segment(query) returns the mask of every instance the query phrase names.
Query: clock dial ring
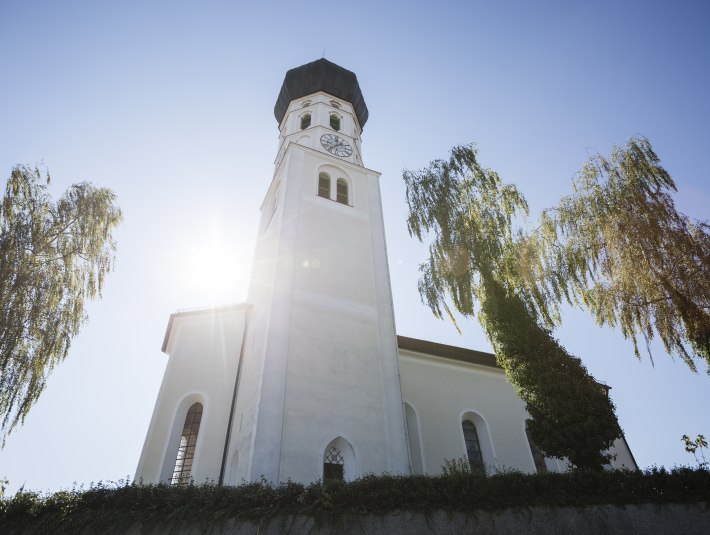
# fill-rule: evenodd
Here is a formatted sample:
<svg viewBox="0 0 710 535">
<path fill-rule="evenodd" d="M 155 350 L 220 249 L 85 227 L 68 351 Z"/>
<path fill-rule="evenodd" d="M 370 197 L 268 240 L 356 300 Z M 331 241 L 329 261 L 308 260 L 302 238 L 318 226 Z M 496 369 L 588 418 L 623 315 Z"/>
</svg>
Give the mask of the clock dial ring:
<svg viewBox="0 0 710 535">
<path fill-rule="evenodd" d="M 327 134 L 321 135 L 320 141 L 324 149 L 330 153 L 342 158 L 345 157 L 349 157 L 353 152 L 351 145 L 347 143 L 345 139 L 333 134 Z"/>
</svg>

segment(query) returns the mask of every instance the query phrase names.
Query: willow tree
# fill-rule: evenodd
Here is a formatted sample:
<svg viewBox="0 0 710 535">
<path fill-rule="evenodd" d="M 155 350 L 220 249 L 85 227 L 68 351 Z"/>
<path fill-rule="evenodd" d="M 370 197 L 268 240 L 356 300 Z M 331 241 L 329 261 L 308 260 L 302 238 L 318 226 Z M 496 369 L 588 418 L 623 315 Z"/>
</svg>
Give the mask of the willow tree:
<svg viewBox="0 0 710 535">
<path fill-rule="evenodd" d="M 513 226 L 514 218 L 527 214 L 527 204 L 520 192 L 512 185 L 504 185 L 496 173 L 481 166 L 476 159 L 476 150 L 471 146 L 453 147 L 448 161 L 436 160 L 420 171 L 403 171 L 409 212 L 407 223 L 410 234 L 422 241 L 430 239 L 429 260 L 421 266 L 419 289 L 422 299 L 439 319 L 447 315 L 455 322 L 449 303 L 464 317 L 477 316 L 495 351 L 497 360 L 523 400 L 530 415 L 529 430 L 535 443 L 549 456 L 567 458 L 577 467 L 600 469 L 608 459 L 607 450 L 620 433 L 613 405 L 604 388 L 595 381 L 579 359 L 569 354 L 552 335 L 547 326 L 548 322 L 531 303 L 540 302 L 545 294 L 526 285 L 520 272 L 525 248 Z"/>
<path fill-rule="evenodd" d="M 638 339 L 645 340 L 646 344 L 657 334 L 668 352 L 677 354 L 696 372 L 695 360 L 702 359 L 710 365 L 710 226 L 703 222 L 696 223 L 677 211 L 671 195 L 677 188 L 646 138 L 631 138 L 625 147 L 615 147 L 609 159 L 599 154 L 589 160 L 574 180 L 574 193 L 562 199 L 558 206 L 544 214 L 540 230 L 527 241 L 527 283 L 538 293 L 534 305 L 542 315 L 555 316 L 559 303 L 564 300 L 587 306 L 600 325 L 619 326 L 624 336 L 632 340 L 635 353 L 639 358 Z"/>
<path fill-rule="evenodd" d="M 72 340 L 87 318 L 84 309 L 86 300 L 100 295 L 105 276 L 112 269 L 115 244 L 112 233 L 121 220 L 121 211 L 115 204 L 115 195 L 108 189 L 95 187 L 87 182 L 74 185 L 54 204 L 47 191 L 49 175 L 43 176 L 39 169 L 18 165 L 12 170 L 0 208 L 0 435 L 2 442 L 17 424 L 22 422 L 44 389 L 47 378 L 54 366 L 66 357 Z"/>
</svg>

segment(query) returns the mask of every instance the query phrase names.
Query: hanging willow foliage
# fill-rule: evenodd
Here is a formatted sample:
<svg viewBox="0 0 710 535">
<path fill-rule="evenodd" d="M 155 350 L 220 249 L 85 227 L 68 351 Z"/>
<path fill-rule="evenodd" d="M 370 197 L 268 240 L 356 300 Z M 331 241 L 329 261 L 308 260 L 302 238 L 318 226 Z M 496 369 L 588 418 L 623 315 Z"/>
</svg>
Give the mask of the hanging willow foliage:
<svg viewBox="0 0 710 535">
<path fill-rule="evenodd" d="M 23 420 L 44 389 L 47 378 L 54 366 L 66 357 L 72 340 L 86 319 L 84 311 L 85 300 L 100 295 L 105 276 L 112 269 L 115 246 L 111 231 L 121 222 L 121 212 L 114 202 L 116 197 L 110 190 L 83 183 L 72 186 L 55 205 L 47 192 L 48 175 L 44 179 L 39 169 L 18 165 L 12 170 L 0 208 L 0 437 L 3 443 L 8 433 Z"/>
<path fill-rule="evenodd" d="M 588 160 L 574 182 L 574 194 L 563 198 L 557 208 L 544 212 L 540 229 L 530 240 L 529 270 L 526 274 L 528 284 L 542 297 L 531 301 L 542 314 L 554 316 L 557 307 L 563 300 L 587 306 L 600 325 L 619 326 L 624 336 L 632 340 L 635 354 L 639 358 L 638 339 L 644 339 L 647 347 L 656 332 L 668 352 L 678 354 L 692 370 L 696 371 L 695 359 L 703 359 L 710 365 L 710 227 L 706 222 L 695 223 L 676 210 L 671 194 L 677 188 L 646 138 L 631 138 L 625 147 L 615 147 L 610 158 L 598 155 Z"/>
<path fill-rule="evenodd" d="M 419 171 L 403 171 L 409 211 L 407 224 L 410 234 L 422 241 L 431 236 L 429 261 L 421 266 L 419 290 L 423 300 L 439 318 L 446 315 L 456 322 L 448 304 L 449 300 L 458 312 L 469 317 L 477 315 L 496 353 L 496 357 L 524 402 L 532 419 L 529 430 L 535 443 L 550 456 L 567 458 L 577 467 L 599 469 L 609 459 L 605 452 L 620 434 L 612 403 L 603 387 L 598 384 L 578 359 L 568 354 L 545 326 L 548 321 L 527 304 L 542 299 L 544 294 L 521 283 L 521 258 L 529 254 L 518 235 L 513 232 L 513 219 L 519 215 L 527 215 L 527 204 L 521 193 L 512 185 L 504 185 L 496 173 L 478 165 L 475 148 L 471 146 L 453 147 L 449 161 L 437 160 Z"/>
</svg>

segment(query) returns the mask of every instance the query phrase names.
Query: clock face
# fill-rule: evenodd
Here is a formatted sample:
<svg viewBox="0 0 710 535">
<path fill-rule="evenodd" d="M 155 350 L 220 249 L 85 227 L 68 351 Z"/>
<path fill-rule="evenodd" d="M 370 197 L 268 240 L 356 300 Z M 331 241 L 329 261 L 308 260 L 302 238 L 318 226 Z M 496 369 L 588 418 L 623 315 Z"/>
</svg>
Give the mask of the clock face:
<svg viewBox="0 0 710 535">
<path fill-rule="evenodd" d="M 347 157 L 351 155 L 353 151 L 351 146 L 342 138 L 333 134 L 324 134 L 321 138 L 321 144 L 327 151 L 339 157 Z"/>
</svg>

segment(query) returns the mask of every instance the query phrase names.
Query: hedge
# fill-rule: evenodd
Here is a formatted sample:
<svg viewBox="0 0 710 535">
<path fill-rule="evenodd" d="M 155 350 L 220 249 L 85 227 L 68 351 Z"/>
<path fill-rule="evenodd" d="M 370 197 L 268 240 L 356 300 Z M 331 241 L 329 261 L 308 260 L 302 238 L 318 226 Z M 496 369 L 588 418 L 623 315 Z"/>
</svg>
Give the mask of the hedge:
<svg viewBox="0 0 710 535">
<path fill-rule="evenodd" d="M 34 492 L 19 492 L 13 497 L 0 500 L 0 533 L 119 533 L 139 523 L 146 532 L 156 527 L 198 522 L 206 527 L 231 519 L 263 523 L 272 518 L 290 515 L 315 516 L 319 522 L 337 522 L 343 518 L 361 514 L 382 515 L 397 511 L 414 511 L 427 514 L 437 511 L 471 512 L 549 506 L 620 505 L 650 503 L 710 503 L 710 472 L 702 469 L 678 468 L 670 470 L 654 468 L 646 471 L 613 471 L 597 472 L 579 471 L 531 475 L 514 472 L 485 476 L 477 474 L 451 474 L 439 476 L 408 476 L 372 475 L 350 482 L 319 482 L 308 485 L 290 482 L 274 485 L 265 481 L 237 486 L 219 486 L 208 484 L 184 486 L 121 484 L 95 484 L 87 490 L 77 489 L 44 495 Z"/>
</svg>

